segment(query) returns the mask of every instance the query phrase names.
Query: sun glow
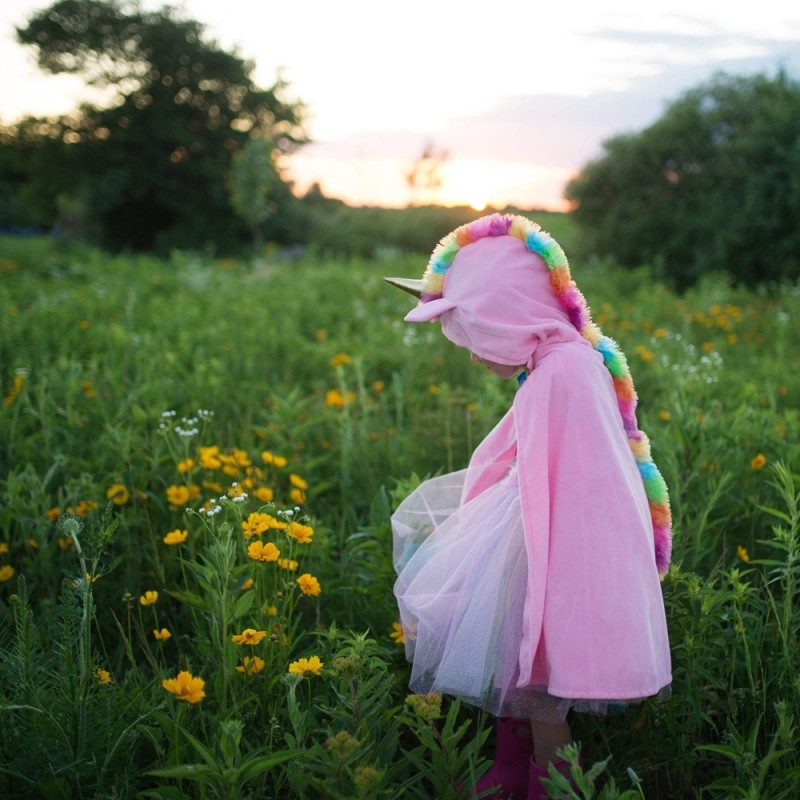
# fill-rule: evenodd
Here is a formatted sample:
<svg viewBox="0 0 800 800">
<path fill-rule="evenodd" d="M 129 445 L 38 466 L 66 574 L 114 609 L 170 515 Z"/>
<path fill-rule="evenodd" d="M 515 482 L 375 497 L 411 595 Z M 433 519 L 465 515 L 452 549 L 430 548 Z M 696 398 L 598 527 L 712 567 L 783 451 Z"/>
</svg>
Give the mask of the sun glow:
<svg viewBox="0 0 800 800">
<path fill-rule="evenodd" d="M 526 208 L 566 209 L 566 204 L 562 196 L 564 183 L 575 173 L 573 168 L 544 166 L 522 161 L 483 160 L 454 158 L 444 163 L 441 169 L 441 183 L 438 187 L 410 189 L 404 177 L 408 162 L 389 156 L 327 156 L 322 146 L 310 145 L 287 160 L 288 175 L 294 182 L 296 192 L 302 196 L 315 181 L 319 183 L 325 195 L 340 198 L 353 205 L 378 205 L 401 207 L 411 204 L 468 205 L 478 211 L 490 206 L 500 209 L 509 205 Z"/>
<path fill-rule="evenodd" d="M 455 159 L 442 167 L 442 182 L 436 201 L 445 205 L 467 204 L 479 211 L 490 205 L 497 208 L 513 205 L 530 208 L 541 207 L 560 209 L 565 204 L 561 196 L 564 183 L 571 173 L 568 169 L 538 165 L 528 162 L 517 162 L 494 160 L 477 160 Z"/>
</svg>

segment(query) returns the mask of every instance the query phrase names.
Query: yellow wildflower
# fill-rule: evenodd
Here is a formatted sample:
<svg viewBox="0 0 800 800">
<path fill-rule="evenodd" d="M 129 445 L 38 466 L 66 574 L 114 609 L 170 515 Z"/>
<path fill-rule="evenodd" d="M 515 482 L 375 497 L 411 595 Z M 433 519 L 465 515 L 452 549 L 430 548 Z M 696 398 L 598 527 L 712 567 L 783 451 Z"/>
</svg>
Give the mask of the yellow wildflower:
<svg viewBox="0 0 800 800">
<path fill-rule="evenodd" d="M 285 570 L 290 571 L 297 571 L 299 564 L 296 560 L 286 558 L 280 558 L 277 563 L 279 567 Z"/>
<path fill-rule="evenodd" d="M 342 408 L 353 402 L 355 398 L 355 394 L 351 391 L 343 393 L 338 389 L 331 389 L 326 392 L 325 401 L 326 406 L 333 408 Z"/>
<path fill-rule="evenodd" d="M 110 486 L 106 492 L 106 498 L 116 505 L 123 505 L 129 502 L 130 496 L 128 491 L 125 485 L 117 483 Z"/>
<path fill-rule="evenodd" d="M 314 335 L 317 341 L 323 342 L 327 337 L 327 333 L 325 329 L 315 329 Z"/>
<path fill-rule="evenodd" d="M 221 484 L 217 482 L 204 480 L 202 483 L 203 488 L 207 489 L 220 495 L 223 491 L 223 488 Z"/>
<path fill-rule="evenodd" d="M 272 465 L 274 461 L 274 456 L 272 452 L 268 450 L 263 450 L 260 455 L 261 459 L 265 464 Z"/>
<path fill-rule="evenodd" d="M 231 636 L 231 641 L 236 644 L 254 646 L 260 643 L 266 636 L 266 631 L 257 631 L 251 628 L 243 630 L 241 634 L 236 634 Z"/>
<path fill-rule="evenodd" d="M 87 379 L 81 381 L 81 389 L 83 393 L 86 398 L 94 398 L 98 395 L 92 381 Z"/>
<path fill-rule="evenodd" d="M 707 341 L 702 343 L 701 347 L 704 352 L 711 352 L 714 350 L 714 346 L 712 342 Z"/>
<path fill-rule="evenodd" d="M 277 561 L 280 555 L 280 550 L 271 542 L 263 543 L 260 541 L 255 541 L 249 545 L 247 552 L 248 557 L 256 561 L 267 562 Z"/>
<path fill-rule="evenodd" d="M 147 590 L 144 594 L 139 597 L 139 601 L 142 606 L 148 606 L 153 605 L 157 602 L 158 598 L 158 591 L 152 590 Z"/>
<path fill-rule="evenodd" d="M 278 616 L 278 608 L 272 604 L 271 606 L 267 606 L 264 610 L 267 616 Z"/>
<path fill-rule="evenodd" d="M 61 509 L 57 506 L 53 506 L 46 512 L 45 516 L 48 521 L 55 521 L 60 517 L 61 513 Z"/>
<path fill-rule="evenodd" d="M 662 327 L 658 327 L 653 331 L 653 335 L 657 338 L 665 338 L 668 334 L 668 330 Z"/>
<path fill-rule="evenodd" d="M 185 542 L 188 536 L 188 531 L 185 529 L 175 529 L 175 530 L 168 532 L 163 538 L 164 543 L 170 545 L 176 545 Z"/>
<path fill-rule="evenodd" d="M 237 483 L 233 483 L 228 489 L 226 493 L 231 498 L 241 497 L 245 494 L 244 487 L 243 487 Z"/>
<path fill-rule="evenodd" d="M 242 664 L 235 667 L 236 671 L 242 673 L 246 672 L 251 675 L 261 672 L 265 666 L 265 661 L 261 658 L 257 656 L 250 657 L 246 655 L 242 660 Z"/>
<path fill-rule="evenodd" d="M 766 465 L 767 461 L 766 457 L 763 454 L 759 453 L 752 459 L 750 463 L 752 469 L 756 470 L 760 470 Z"/>
<path fill-rule="evenodd" d="M 287 459 L 282 456 L 274 456 L 273 461 L 273 465 L 278 468 L 284 468 L 287 464 Z"/>
<path fill-rule="evenodd" d="M 75 515 L 79 516 L 83 516 L 89 512 L 97 509 L 97 502 L 90 500 L 80 500 L 74 510 Z"/>
<path fill-rule="evenodd" d="M 320 676 L 321 670 L 324 665 L 318 656 L 312 656 L 309 658 L 301 658 L 291 663 L 288 668 L 288 673 L 303 676 L 310 674 Z"/>
<path fill-rule="evenodd" d="M 317 596 L 321 594 L 321 587 L 317 578 L 307 573 L 306 573 L 298 577 L 296 581 L 302 593 L 311 596 Z"/>
<path fill-rule="evenodd" d="M 668 421 L 671 417 L 671 415 L 669 411 L 663 409 L 658 412 L 658 416 L 660 420 L 664 421 Z"/>
<path fill-rule="evenodd" d="M 399 623 L 395 622 L 392 625 L 392 631 L 389 636 L 398 644 L 404 644 L 406 640 L 402 626 Z"/>
<path fill-rule="evenodd" d="M 645 362 L 652 360 L 654 356 L 653 352 L 646 347 L 642 345 L 638 345 L 634 348 L 634 352 L 642 358 Z"/>
<path fill-rule="evenodd" d="M 187 486 L 179 485 L 170 485 L 166 491 L 166 496 L 169 504 L 174 507 L 178 507 L 186 505 L 190 498 L 190 490 Z"/>
<path fill-rule="evenodd" d="M 273 518 L 269 515 L 264 513 L 254 512 L 249 514 L 247 520 L 242 520 L 242 526 L 244 538 L 251 538 L 252 536 L 259 535 L 267 531 L 271 526 L 270 522 Z"/>
<path fill-rule="evenodd" d="M 188 473 L 193 470 L 195 466 L 195 462 L 193 458 L 188 457 L 178 462 L 177 467 L 178 471 L 182 474 Z"/>
<path fill-rule="evenodd" d="M 312 539 L 314 535 L 314 531 L 312 527 L 296 522 L 291 522 L 286 529 L 286 534 L 300 543 L 305 544 L 311 543 Z"/>
<path fill-rule="evenodd" d="M 303 478 L 298 475 L 294 473 L 290 473 L 289 478 L 291 485 L 297 488 L 304 490 L 308 488 L 308 484 Z"/>
<path fill-rule="evenodd" d="M 216 446 L 200 447 L 198 449 L 198 454 L 200 461 L 201 467 L 205 469 L 218 469 L 222 464 L 219 455 L 219 447 L 215 445 Z"/>
<path fill-rule="evenodd" d="M 3 542 L 1 543 L 0 544 L 0 554 L 7 554 L 9 551 L 9 547 L 7 543 Z"/>
<path fill-rule="evenodd" d="M 255 497 L 259 500 L 264 503 L 269 503 L 273 501 L 274 495 L 273 490 L 268 487 L 260 487 L 253 491 Z"/>
<path fill-rule="evenodd" d="M 94 672 L 96 680 L 100 683 L 106 685 L 111 683 L 112 679 L 109 671 L 98 667 Z"/>
<path fill-rule="evenodd" d="M 244 582 L 240 588 L 240 591 L 245 591 L 251 588 L 252 587 L 254 582 L 252 578 L 247 578 Z"/>
<path fill-rule="evenodd" d="M 232 452 L 232 457 L 236 466 L 244 468 L 252 466 L 252 462 L 245 450 L 234 448 Z"/>
<path fill-rule="evenodd" d="M 750 557 L 746 548 L 740 545 L 737 549 L 737 555 L 740 559 L 746 563 L 749 563 Z"/>
<path fill-rule="evenodd" d="M 160 630 L 156 629 L 153 630 L 153 635 L 155 639 L 161 641 L 169 639 L 172 635 L 170 631 L 167 628 L 163 627 Z"/>
<path fill-rule="evenodd" d="M 330 359 L 330 365 L 334 368 L 351 363 L 352 359 L 345 353 L 339 353 Z"/>
<path fill-rule="evenodd" d="M 371 387 L 373 394 L 377 395 L 382 393 L 385 387 L 385 382 L 381 380 L 377 380 L 373 382 Z"/>
<path fill-rule="evenodd" d="M 15 573 L 15 569 L 10 565 L 7 564 L 0 567 L 0 582 L 4 582 L 9 580 L 13 577 Z"/>
<path fill-rule="evenodd" d="M 63 536 L 58 538 L 57 543 L 60 549 L 65 551 L 73 547 L 74 543 L 71 537 L 67 536 Z"/>
<path fill-rule="evenodd" d="M 196 676 L 192 676 L 190 672 L 184 670 L 179 672 L 176 678 L 162 680 L 162 687 L 167 691 L 175 695 L 178 700 L 193 704 L 199 702 L 206 696 L 203 690 L 205 683 L 202 678 Z"/>
<path fill-rule="evenodd" d="M 4 397 L 4 404 L 8 406 L 12 405 L 24 388 L 27 377 L 27 371 L 24 369 L 19 369 L 15 371 L 14 382 L 7 392 Z"/>
<path fill-rule="evenodd" d="M 291 489 L 289 494 L 290 498 L 294 503 L 298 505 L 305 504 L 307 496 L 305 492 L 296 488 Z"/>
</svg>

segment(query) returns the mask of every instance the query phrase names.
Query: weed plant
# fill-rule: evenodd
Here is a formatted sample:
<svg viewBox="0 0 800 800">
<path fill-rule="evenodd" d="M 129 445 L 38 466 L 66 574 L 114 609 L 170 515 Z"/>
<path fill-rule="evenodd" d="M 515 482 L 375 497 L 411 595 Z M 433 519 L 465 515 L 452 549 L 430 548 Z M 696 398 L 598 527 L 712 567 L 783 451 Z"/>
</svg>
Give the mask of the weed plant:
<svg viewBox="0 0 800 800">
<path fill-rule="evenodd" d="M 0 707 L 0 794 L 12 798 L 457 797 L 488 766 L 487 721 L 480 713 L 438 696 L 407 698 L 405 665 L 393 596 L 389 517 L 394 504 L 424 477 L 458 468 L 511 402 L 515 385 L 495 379 L 446 342 L 434 326 L 406 326 L 401 317 L 412 301 L 384 284 L 383 275 L 419 275 L 426 259 L 394 254 L 371 260 L 322 259 L 254 265 L 177 253 L 170 258 L 116 257 L 41 240 L 0 240 Z M 795 796 L 800 770 L 796 731 L 800 715 L 798 434 L 800 290 L 790 285 L 747 292 L 714 275 L 679 297 L 649 273 L 594 263 L 572 269 L 602 328 L 626 350 L 640 396 L 639 418 L 670 488 L 675 522 L 674 564 L 663 583 L 673 654 L 673 698 L 666 703 L 647 702 L 607 718 L 575 717 L 584 770 L 572 749 L 577 791 L 553 775 L 551 797 L 778 798 Z"/>
</svg>

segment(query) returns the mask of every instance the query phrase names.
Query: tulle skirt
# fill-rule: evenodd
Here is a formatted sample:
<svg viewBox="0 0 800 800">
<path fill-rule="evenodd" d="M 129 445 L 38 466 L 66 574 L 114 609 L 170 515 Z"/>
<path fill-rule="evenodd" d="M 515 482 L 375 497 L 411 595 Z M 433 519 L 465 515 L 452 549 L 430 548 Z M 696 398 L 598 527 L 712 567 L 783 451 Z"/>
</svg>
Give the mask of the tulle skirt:
<svg viewBox="0 0 800 800">
<path fill-rule="evenodd" d="M 530 717 L 553 723 L 564 721 L 570 708 L 601 714 L 623 706 L 619 700 L 561 698 L 548 694 L 546 686 L 518 686 L 520 647 L 528 576 L 527 557 L 516 468 L 512 468 L 504 478 L 468 503 L 461 505 L 466 469 L 427 481 L 405 499 L 393 516 L 395 567 L 398 573 L 395 589 L 405 636 L 406 657 L 413 663 L 409 688 L 418 693 L 444 692 L 499 716 Z"/>
</svg>

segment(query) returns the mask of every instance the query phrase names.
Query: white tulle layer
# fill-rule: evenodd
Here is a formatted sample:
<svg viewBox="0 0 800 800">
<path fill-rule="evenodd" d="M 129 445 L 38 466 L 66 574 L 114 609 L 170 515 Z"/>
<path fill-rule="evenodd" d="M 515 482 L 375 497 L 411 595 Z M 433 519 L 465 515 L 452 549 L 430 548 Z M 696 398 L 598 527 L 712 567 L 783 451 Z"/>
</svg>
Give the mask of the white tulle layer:
<svg viewBox="0 0 800 800">
<path fill-rule="evenodd" d="M 459 697 L 498 716 L 531 717 L 551 722 L 562 722 L 570 709 L 601 714 L 622 706 L 619 700 L 560 698 L 548 694 L 546 686 L 516 687 L 528 569 L 516 470 L 512 469 L 506 477 L 464 506 L 460 506 L 466 469 L 427 481 L 408 496 L 393 515 L 395 569 L 399 572 L 395 590 L 406 640 L 406 657 L 412 662 L 411 689 L 419 693 L 442 692 Z"/>
</svg>

